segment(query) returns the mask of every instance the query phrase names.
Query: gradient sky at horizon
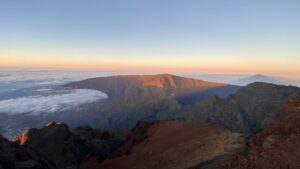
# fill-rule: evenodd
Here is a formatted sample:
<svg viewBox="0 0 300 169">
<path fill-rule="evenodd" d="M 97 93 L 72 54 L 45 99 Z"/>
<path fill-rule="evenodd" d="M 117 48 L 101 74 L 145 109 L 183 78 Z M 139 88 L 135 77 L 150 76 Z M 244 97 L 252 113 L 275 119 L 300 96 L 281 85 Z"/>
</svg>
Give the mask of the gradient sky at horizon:
<svg viewBox="0 0 300 169">
<path fill-rule="evenodd" d="M 192 71 L 204 73 L 258 73 L 287 76 L 300 76 L 300 1 L 296 0 L 179 0 L 86 0 L 45 0 L 41 1 L 35 0 L 1 0 L 0 11 L 0 67 L 39 67 L 114 70 L 149 70 L 172 71 Z"/>
</svg>

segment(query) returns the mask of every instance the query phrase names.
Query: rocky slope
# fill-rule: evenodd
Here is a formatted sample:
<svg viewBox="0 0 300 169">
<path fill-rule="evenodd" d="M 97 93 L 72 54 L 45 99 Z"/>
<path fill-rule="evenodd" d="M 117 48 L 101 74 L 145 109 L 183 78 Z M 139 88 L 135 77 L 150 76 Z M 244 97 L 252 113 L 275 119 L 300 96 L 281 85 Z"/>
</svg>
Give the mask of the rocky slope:
<svg viewBox="0 0 300 169">
<path fill-rule="evenodd" d="M 300 169 L 300 163 L 299 161 L 300 157 L 300 97 L 297 97 L 288 103 L 283 112 L 279 117 L 279 118 L 263 129 L 263 131 L 256 135 L 252 140 L 249 154 L 242 156 L 238 157 L 234 160 L 225 165 L 223 169 L 263 169 L 270 168 L 293 169 Z"/>
<path fill-rule="evenodd" d="M 0 135 L 0 169 L 56 169 L 53 164 L 49 162 L 45 156 L 36 152 L 29 147 L 25 146 L 19 145 L 16 143 L 11 142 L 4 138 Z"/>
<path fill-rule="evenodd" d="M 139 122 L 132 131 L 127 140 L 110 158 L 102 162 L 96 156 L 86 161 L 81 167 L 81 169 L 142 169 L 164 169 L 168 168 L 177 169 L 182 169 L 196 166 L 203 162 L 225 155 L 234 154 L 244 147 L 245 139 L 243 135 L 231 132 L 227 130 L 218 127 L 202 125 L 188 124 L 175 121 L 161 121 L 157 122 Z"/>
<path fill-rule="evenodd" d="M 300 94 L 300 88 L 289 86 L 283 86 L 265 83 L 254 83 L 244 87 L 243 87 L 236 93 L 224 99 L 220 99 L 217 97 L 210 97 L 203 101 L 188 107 L 183 112 L 185 113 L 178 114 L 178 118 L 182 119 L 189 122 L 211 124 L 221 126 L 229 129 L 233 131 L 240 132 L 252 133 L 257 131 L 274 120 L 283 109 L 286 103 L 292 98 Z"/>
<path fill-rule="evenodd" d="M 75 131 L 71 131 L 66 124 L 60 123 L 50 122 L 45 126 L 39 129 L 34 128 L 27 131 L 22 134 L 16 141 L 18 144 L 29 146 L 41 154 L 47 156 L 49 160 L 55 164 L 58 168 L 62 168 L 75 169 L 80 165 L 83 160 L 91 155 L 97 155 L 103 158 L 107 157 L 121 142 L 121 140 L 115 137 L 108 132 L 102 133 L 95 130 L 89 127 L 80 127 L 73 130 Z"/>
</svg>

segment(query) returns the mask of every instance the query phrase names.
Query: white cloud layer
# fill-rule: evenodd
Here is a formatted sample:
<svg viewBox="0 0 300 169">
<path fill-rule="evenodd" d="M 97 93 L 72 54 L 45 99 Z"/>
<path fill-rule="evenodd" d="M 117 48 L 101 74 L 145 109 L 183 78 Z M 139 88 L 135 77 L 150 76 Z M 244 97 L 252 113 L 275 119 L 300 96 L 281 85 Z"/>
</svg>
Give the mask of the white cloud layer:
<svg viewBox="0 0 300 169">
<path fill-rule="evenodd" d="M 14 99 L 0 100 L 0 113 L 15 114 L 19 114 L 28 113 L 34 115 L 38 115 L 44 113 L 51 113 L 59 111 L 65 111 L 63 110 L 73 109 L 83 104 L 88 103 L 96 102 L 103 99 L 107 99 L 108 97 L 106 94 L 100 91 L 87 89 L 71 89 L 73 90 L 64 91 L 63 94 L 58 94 L 46 96 L 33 96 L 16 98 Z"/>
</svg>

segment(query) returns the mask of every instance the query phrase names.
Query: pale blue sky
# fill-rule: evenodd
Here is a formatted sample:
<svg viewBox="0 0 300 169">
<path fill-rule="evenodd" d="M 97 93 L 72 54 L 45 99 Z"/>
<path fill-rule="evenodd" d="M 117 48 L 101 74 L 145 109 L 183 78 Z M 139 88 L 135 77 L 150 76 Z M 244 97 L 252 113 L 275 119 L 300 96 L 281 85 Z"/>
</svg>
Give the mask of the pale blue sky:
<svg viewBox="0 0 300 169">
<path fill-rule="evenodd" d="M 0 59 L 9 60 L 8 56 L 15 59 L 12 61 L 7 61 L 0 66 L 23 66 L 19 63 L 14 65 L 19 58 L 21 62 L 26 58 L 33 60 L 38 56 L 40 60 L 54 58 L 86 60 L 87 66 L 90 61 L 109 63 L 119 66 L 140 64 L 149 66 L 157 64 L 161 67 L 186 67 L 212 69 L 221 65 L 213 62 L 224 62 L 224 71 L 237 64 L 236 72 L 249 61 L 252 68 L 257 64 L 257 69 L 267 72 L 281 72 L 278 67 L 282 67 L 284 73 L 294 72 L 299 74 L 300 35 L 300 0 L 294 0 L 5 0 L 1 0 L 0 11 Z M 264 66 L 263 62 L 270 62 Z"/>
</svg>

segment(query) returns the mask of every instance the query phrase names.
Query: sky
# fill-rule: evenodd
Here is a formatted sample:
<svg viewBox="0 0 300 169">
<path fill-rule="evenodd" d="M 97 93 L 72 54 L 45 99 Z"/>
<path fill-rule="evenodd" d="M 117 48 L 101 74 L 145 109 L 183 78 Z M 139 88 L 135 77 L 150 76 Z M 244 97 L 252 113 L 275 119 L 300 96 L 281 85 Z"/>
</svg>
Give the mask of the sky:
<svg viewBox="0 0 300 169">
<path fill-rule="evenodd" d="M 263 74 L 300 77 L 300 0 L 294 0 L 41 0 L 0 0 L 0 68 L 14 67 L 23 68 L 58 68 L 104 70 L 136 70 L 151 71 L 155 70 L 164 72 L 175 71 L 185 71 L 209 73 Z"/>
</svg>

